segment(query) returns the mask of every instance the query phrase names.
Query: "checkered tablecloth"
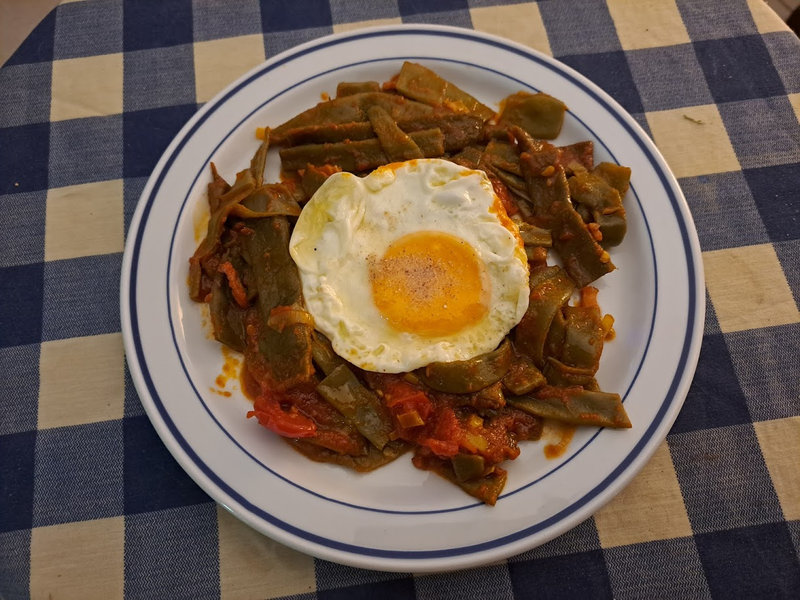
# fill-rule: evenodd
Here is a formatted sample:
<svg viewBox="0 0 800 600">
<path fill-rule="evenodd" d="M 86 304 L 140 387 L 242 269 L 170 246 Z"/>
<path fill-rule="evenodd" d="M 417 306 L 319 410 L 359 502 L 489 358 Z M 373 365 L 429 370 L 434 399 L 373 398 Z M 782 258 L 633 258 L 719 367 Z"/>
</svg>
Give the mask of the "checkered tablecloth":
<svg viewBox="0 0 800 600">
<path fill-rule="evenodd" d="M 0 71 L 0 598 L 270 598 L 286 596 L 309 598 L 705 598 L 800 598 L 800 64 L 800 41 L 761 0 L 542 0 L 538 2 L 479 0 L 247 0 L 93 1 L 65 2 L 47 16 Z M 198 107 L 240 74 L 286 48 L 319 36 L 369 25 L 405 22 L 455 25 L 499 34 L 558 58 L 606 89 L 652 136 L 680 182 L 696 221 L 706 270 L 707 308 L 705 331 L 696 378 L 677 422 L 648 465 L 616 499 L 574 530 L 537 549 L 492 566 L 441 575 L 379 573 L 341 566 L 297 553 L 258 534 L 228 515 L 191 481 L 167 452 L 144 414 L 125 364 L 120 331 L 119 282 L 124 235 L 142 188 L 163 149 Z"/>
</svg>

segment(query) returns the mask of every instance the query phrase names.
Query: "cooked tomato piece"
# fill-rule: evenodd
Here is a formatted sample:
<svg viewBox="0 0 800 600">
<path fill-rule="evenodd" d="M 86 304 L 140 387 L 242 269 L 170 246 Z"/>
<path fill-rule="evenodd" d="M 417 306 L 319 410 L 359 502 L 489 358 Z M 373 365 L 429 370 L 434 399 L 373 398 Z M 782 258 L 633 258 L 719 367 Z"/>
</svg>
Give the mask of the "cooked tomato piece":
<svg viewBox="0 0 800 600">
<path fill-rule="evenodd" d="M 282 407 L 277 396 L 268 392 L 264 392 L 255 399 L 254 410 L 247 412 L 247 418 L 255 416 L 260 424 L 266 428 L 284 437 L 297 438 L 307 438 L 315 435 L 317 429 L 315 423 L 308 417 L 304 415 L 294 406 L 289 406 L 286 410 Z"/>
<path fill-rule="evenodd" d="M 428 419 L 433 407 L 430 398 L 418 387 L 400 377 L 392 376 L 385 376 L 380 378 L 379 388 L 383 395 L 385 405 L 389 408 L 393 415 L 398 415 L 415 411 L 424 422 Z"/>
<path fill-rule="evenodd" d="M 289 403 L 315 422 L 317 428 L 316 435 L 306 441 L 342 454 L 353 456 L 364 454 L 367 449 L 366 439 L 329 403 L 317 392 L 315 385 L 311 383 L 306 385 L 300 385 L 286 391 L 283 397 L 285 402 Z"/>
</svg>

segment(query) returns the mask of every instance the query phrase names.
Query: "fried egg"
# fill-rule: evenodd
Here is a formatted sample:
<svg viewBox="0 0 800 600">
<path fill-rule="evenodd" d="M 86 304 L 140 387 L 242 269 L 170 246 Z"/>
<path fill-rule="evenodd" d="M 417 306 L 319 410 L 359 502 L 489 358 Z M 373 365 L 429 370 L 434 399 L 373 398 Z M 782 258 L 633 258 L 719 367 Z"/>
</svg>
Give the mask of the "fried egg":
<svg viewBox="0 0 800 600">
<path fill-rule="evenodd" d="M 316 328 L 330 338 L 335 352 L 364 370 L 392 373 L 406 372 L 431 363 L 465 360 L 494 349 L 523 316 L 529 301 L 528 264 L 517 226 L 509 217 L 485 174 L 441 159 L 422 159 L 386 165 L 361 178 L 347 172 L 331 175 L 302 209 L 290 241 L 290 253 L 299 270 L 306 307 L 313 316 Z"/>
</svg>

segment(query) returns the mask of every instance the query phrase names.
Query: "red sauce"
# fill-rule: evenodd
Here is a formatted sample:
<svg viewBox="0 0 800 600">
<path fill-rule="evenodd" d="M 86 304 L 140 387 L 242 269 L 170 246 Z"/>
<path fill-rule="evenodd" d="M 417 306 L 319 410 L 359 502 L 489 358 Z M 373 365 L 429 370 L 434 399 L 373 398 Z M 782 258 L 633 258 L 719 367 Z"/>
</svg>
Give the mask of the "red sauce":
<svg viewBox="0 0 800 600">
<path fill-rule="evenodd" d="M 544 446 L 544 454 L 549 459 L 553 459 L 561 457 L 566 451 L 574 435 L 576 428 L 575 426 L 561 425 L 555 426 L 549 425 L 548 429 L 559 434 L 559 440 L 555 443 L 550 443 Z"/>
<path fill-rule="evenodd" d="M 212 387 L 211 391 L 219 395 L 226 397 L 231 397 L 232 393 L 225 389 L 231 380 L 238 380 L 241 362 L 239 357 L 232 351 L 226 347 L 222 345 L 222 351 L 224 359 L 222 371 L 215 379 L 215 383 L 216 387 Z"/>
</svg>

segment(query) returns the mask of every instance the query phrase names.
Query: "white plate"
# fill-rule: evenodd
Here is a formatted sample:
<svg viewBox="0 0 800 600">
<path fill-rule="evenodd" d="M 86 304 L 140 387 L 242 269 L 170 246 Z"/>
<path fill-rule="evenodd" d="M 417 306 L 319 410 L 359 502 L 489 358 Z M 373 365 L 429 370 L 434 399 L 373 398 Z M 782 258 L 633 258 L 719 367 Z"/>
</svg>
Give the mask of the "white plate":
<svg viewBox="0 0 800 600">
<path fill-rule="evenodd" d="M 161 439 L 189 475 L 219 503 L 255 529 L 294 548 L 325 559 L 372 569 L 421 572 L 461 568 L 495 561 L 532 548 L 574 527 L 618 493 L 642 466 L 665 437 L 685 398 L 696 364 L 703 327 L 704 291 L 699 245 L 687 205 L 662 156 L 632 118 L 599 88 L 557 61 L 509 41 L 463 29 L 413 25 L 373 29 L 322 38 L 282 53 L 238 80 L 200 110 L 169 145 L 145 187 L 131 225 L 124 256 L 121 292 L 122 325 L 128 362 L 140 398 Z M 562 458 L 546 460 L 541 441 L 523 444 L 521 457 L 510 463 L 507 487 L 495 507 L 483 506 L 437 476 L 414 469 L 407 456 L 373 473 L 361 475 L 303 458 L 244 414 L 250 405 L 239 391 L 226 399 L 213 391 L 223 362 L 220 346 L 210 338 L 202 307 L 190 301 L 187 292 L 187 259 L 194 251 L 211 159 L 227 178 L 246 166 L 257 145 L 255 127 L 278 124 L 335 91 L 338 81 L 388 80 L 406 59 L 423 63 L 489 105 L 518 90 L 541 90 L 564 100 L 570 108 L 558 144 L 594 139 L 597 160 L 609 160 L 632 167 L 632 185 L 626 199 L 629 229 L 625 242 L 611 253 L 618 270 L 599 281 L 601 307 L 616 317 L 617 339 L 606 346 L 598 376 L 602 389 L 621 393 L 634 428 L 624 431 L 580 429 Z"/>
</svg>

